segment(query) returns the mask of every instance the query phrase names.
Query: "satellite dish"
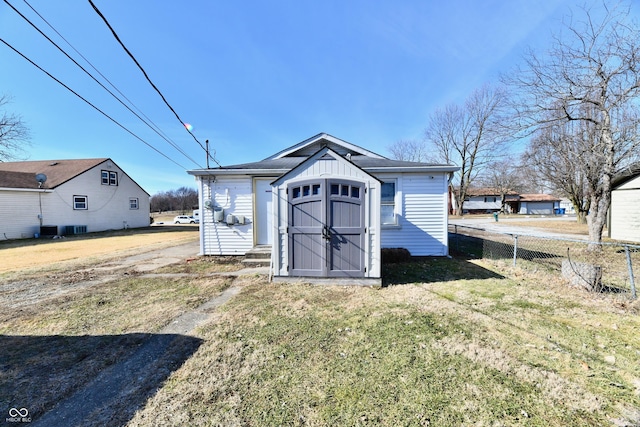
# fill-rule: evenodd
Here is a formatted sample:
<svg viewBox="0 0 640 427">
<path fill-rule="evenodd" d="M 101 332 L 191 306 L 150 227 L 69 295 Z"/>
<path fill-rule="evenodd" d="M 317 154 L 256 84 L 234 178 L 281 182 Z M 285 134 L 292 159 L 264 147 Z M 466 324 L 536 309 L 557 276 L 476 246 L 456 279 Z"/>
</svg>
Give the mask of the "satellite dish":
<svg viewBox="0 0 640 427">
<path fill-rule="evenodd" d="M 41 187 L 43 183 L 47 180 L 47 176 L 45 174 L 41 173 L 37 174 L 36 175 L 36 180 L 39 184 L 39 187 Z"/>
</svg>

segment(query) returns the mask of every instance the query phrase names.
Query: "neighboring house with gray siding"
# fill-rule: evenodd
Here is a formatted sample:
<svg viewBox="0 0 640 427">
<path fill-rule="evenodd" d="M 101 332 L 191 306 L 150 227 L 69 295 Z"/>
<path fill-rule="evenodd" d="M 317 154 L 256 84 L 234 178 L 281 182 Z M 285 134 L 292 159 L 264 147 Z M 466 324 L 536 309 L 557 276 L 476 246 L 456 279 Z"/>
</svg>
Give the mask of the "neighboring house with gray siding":
<svg viewBox="0 0 640 427">
<path fill-rule="evenodd" d="M 380 249 L 384 248 L 403 247 L 415 256 L 448 256 L 447 212 L 449 176 L 459 168 L 454 166 L 392 160 L 327 134 L 321 133 L 258 162 L 189 171 L 198 181 L 201 218 L 200 235 L 201 255 L 243 255 L 258 246 L 271 247 L 273 273 L 277 276 L 298 276 L 380 278 L 381 272 Z"/>
<path fill-rule="evenodd" d="M 542 215 L 553 215 L 560 206 L 561 199 L 552 195 L 542 194 L 519 194 L 519 214 Z"/>
<path fill-rule="evenodd" d="M 117 229 L 145 227 L 149 225 L 149 194 L 144 190 L 110 159 L 106 158 L 93 159 L 56 160 L 13 162 L 0 162 L 0 239 L 31 238 L 39 234 L 59 235 L 101 231 Z"/>
<path fill-rule="evenodd" d="M 640 242 L 640 168 L 636 168 L 635 172 L 621 176 L 613 182 L 613 190 L 611 196 L 611 200 L 609 224 L 609 236 L 613 239 L 625 241 Z"/>
<path fill-rule="evenodd" d="M 506 213 L 526 214 L 551 215 L 557 212 L 556 210 L 560 207 L 560 199 L 552 195 L 538 193 L 532 194 L 520 194 L 512 190 L 504 192 L 504 208 Z M 467 192 L 463 205 L 463 214 L 481 214 L 498 212 L 502 210 L 502 193 L 497 189 L 489 187 L 482 187 L 478 188 L 470 187 Z M 451 200 L 454 204 L 456 200 Z"/>
</svg>

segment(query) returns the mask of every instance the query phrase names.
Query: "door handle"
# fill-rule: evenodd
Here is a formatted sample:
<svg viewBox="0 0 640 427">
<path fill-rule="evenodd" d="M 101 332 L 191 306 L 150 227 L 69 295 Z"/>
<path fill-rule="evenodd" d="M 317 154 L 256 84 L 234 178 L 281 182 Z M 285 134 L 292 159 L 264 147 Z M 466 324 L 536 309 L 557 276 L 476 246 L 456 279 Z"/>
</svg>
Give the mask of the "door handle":
<svg viewBox="0 0 640 427">
<path fill-rule="evenodd" d="M 326 240 L 330 240 L 331 238 L 331 234 L 329 228 L 326 226 L 324 226 L 322 231 L 323 237 Z"/>
</svg>

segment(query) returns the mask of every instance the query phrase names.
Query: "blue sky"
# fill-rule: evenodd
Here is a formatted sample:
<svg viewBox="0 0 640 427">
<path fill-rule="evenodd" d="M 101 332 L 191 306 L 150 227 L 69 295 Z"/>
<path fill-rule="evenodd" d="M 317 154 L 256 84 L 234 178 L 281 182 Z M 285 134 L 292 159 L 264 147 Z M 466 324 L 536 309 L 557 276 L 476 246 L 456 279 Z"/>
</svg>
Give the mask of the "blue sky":
<svg viewBox="0 0 640 427">
<path fill-rule="evenodd" d="M 561 19 L 583 1 L 549 0 L 487 0 L 413 1 L 397 0 L 245 1 L 93 0 L 181 118 L 193 126 L 193 133 L 203 143 L 208 138 L 219 162 L 224 165 L 256 161 L 323 131 L 386 156 L 388 146 L 401 139 L 420 139 L 429 116 L 437 107 L 464 100 L 474 89 L 510 70 L 520 60 L 527 45 L 543 51 L 549 44 L 551 33 L 560 29 Z M 161 100 L 86 0 L 27 0 L 58 31 L 198 165 L 184 156 L 117 102 L 4 3 L 0 3 L 0 37 L 174 161 L 170 161 L 113 123 L 5 46 L 0 44 L 0 92 L 14 97 L 7 109 L 21 115 L 33 133 L 30 160 L 110 157 L 150 193 L 196 185 L 186 170 L 205 166 L 205 153 Z M 100 77 L 21 0 L 8 0 L 87 69 Z"/>
</svg>

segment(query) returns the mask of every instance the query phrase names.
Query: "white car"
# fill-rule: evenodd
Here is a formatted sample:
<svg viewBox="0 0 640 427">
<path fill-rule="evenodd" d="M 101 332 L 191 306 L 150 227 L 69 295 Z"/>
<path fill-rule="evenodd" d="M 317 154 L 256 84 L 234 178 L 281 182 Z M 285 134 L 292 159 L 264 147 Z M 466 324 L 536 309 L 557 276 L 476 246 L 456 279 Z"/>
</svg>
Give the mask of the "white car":
<svg viewBox="0 0 640 427">
<path fill-rule="evenodd" d="M 176 216 L 173 221 L 174 221 L 174 224 L 194 224 L 198 222 L 200 222 L 194 218 L 195 217 L 183 215 L 181 216 Z"/>
</svg>

